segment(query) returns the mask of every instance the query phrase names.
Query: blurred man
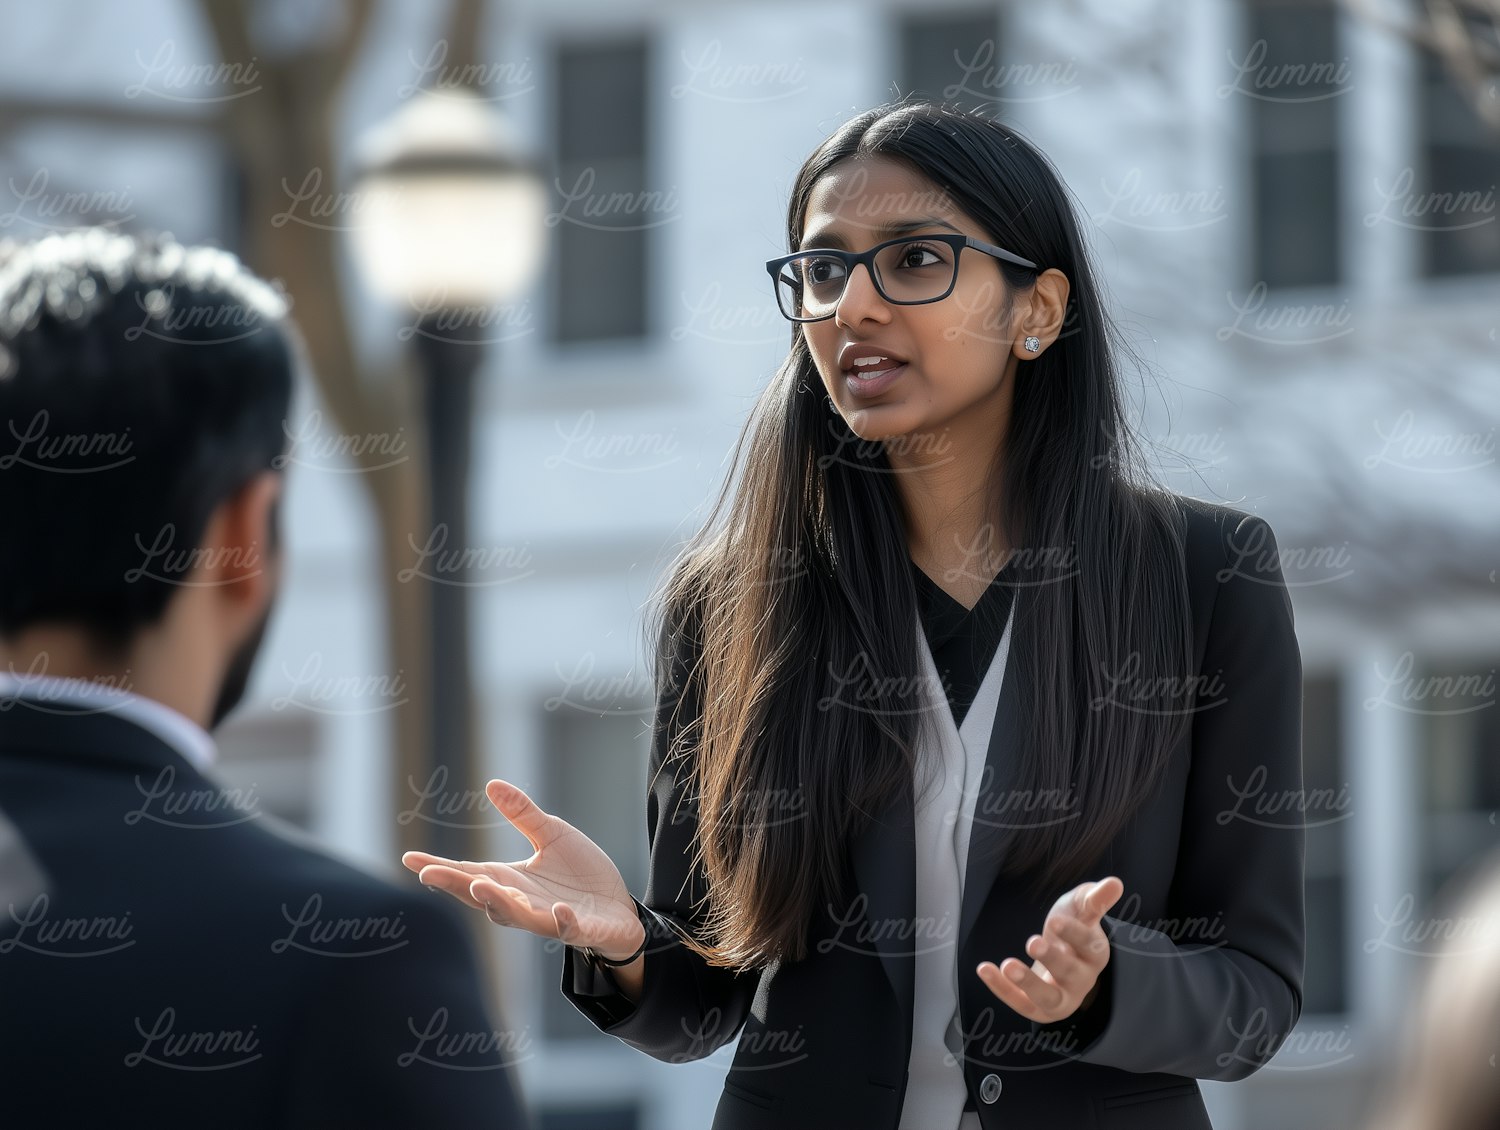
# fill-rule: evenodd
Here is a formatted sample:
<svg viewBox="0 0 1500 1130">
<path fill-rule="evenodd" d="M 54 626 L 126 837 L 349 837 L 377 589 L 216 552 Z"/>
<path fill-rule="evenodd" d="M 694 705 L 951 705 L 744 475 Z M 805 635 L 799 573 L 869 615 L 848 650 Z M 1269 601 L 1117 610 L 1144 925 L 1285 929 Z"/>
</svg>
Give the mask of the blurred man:
<svg viewBox="0 0 1500 1130">
<path fill-rule="evenodd" d="M 275 603 L 282 572 L 278 510 L 296 351 L 281 296 L 224 252 L 91 230 L 43 239 L 0 261 L 0 802 L 9 880 L 0 915 L 0 1116 L 6 1126 L 175 1125 L 250 1127 L 515 1127 L 525 1125 L 510 1073 L 518 1042 L 490 1026 L 466 933 L 439 897 L 384 882 L 336 860 L 215 779 L 213 730 L 241 699 Z"/>
</svg>

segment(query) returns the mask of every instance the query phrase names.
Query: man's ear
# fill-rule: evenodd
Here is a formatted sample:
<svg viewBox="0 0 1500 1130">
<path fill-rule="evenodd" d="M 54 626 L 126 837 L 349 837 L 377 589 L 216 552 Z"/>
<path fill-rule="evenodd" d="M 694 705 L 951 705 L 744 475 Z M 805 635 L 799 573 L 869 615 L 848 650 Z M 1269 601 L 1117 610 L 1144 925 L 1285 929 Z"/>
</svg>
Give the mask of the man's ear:
<svg viewBox="0 0 1500 1130">
<path fill-rule="evenodd" d="M 216 508 L 205 532 L 196 583 L 214 586 L 233 600 L 243 599 L 258 603 L 264 600 L 263 589 L 272 584 L 278 556 L 278 515 L 284 475 L 267 469 L 248 480 Z"/>
</svg>

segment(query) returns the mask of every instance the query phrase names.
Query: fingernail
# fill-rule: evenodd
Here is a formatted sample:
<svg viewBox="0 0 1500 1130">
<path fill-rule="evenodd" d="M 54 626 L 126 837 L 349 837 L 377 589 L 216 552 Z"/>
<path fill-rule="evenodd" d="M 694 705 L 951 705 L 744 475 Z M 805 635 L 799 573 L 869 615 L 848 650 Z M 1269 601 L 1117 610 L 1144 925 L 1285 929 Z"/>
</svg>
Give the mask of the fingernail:
<svg viewBox="0 0 1500 1130">
<path fill-rule="evenodd" d="M 1023 979 L 1024 973 L 1022 969 L 1018 966 L 1010 966 L 1006 972 L 1006 976 L 1014 982 L 1019 982 Z"/>
</svg>

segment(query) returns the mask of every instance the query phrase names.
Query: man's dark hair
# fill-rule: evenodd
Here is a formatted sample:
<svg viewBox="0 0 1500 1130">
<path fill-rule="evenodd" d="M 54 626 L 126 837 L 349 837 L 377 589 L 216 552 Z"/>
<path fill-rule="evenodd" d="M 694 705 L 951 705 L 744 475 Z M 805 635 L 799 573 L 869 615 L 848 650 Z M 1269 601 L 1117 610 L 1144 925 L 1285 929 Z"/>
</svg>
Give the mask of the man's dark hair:
<svg viewBox="0 0 1500 1130">
<path fill-rule="evenodd" d="M 117 654 L 146 626 L 157 621 L 200 556 L 197 549 L 213 510 L 260 472 L 280 468 L 298 351 L 284 296 L 223 250 L 93 228 L 47 236 L 0 259 L 0 637 L 39 623 L 67 623 L 85 628 L 100 649 Z M 264 553 L 276 552 L 278 515 L 272 511 L 270 542 Z"/>
</svg>

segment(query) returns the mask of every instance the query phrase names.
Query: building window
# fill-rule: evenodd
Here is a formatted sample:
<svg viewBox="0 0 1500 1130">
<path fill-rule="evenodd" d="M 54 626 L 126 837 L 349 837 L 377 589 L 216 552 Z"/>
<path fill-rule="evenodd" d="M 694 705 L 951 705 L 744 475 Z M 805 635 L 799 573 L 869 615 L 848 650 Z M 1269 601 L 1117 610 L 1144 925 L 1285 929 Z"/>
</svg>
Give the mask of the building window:
<svg viewBox="0 0 1500 1130">
<path fill-rule="evenodd" d="M 648 869 L 646 825 L 646 772 L 649 753 L 651 704 L 623 699 L 605 703 L 562 703 L 545 712 L 541 727 L 542 739 L 539 805 L 576 826 L 598 844 L 617 866 L 632 895 L 644 896 Z M 601 1032 L 555 989 L 544 995 L 542 1025 L 548 1039 L 591 1039 L 619 1043 Z M 555 968 L 561 957 L 552 954 L 548 959 Z"/>
<path fill-rule="evenodd" d="M 1500 218 L 1496 211 L 1497 188 L 1500 184 L 1500 140 L 1481 120 L 1468 94 L 1459 88 L 1437 55 L 1422 50 L 1420 68 L 1421 169 L 1415 178 L 1417 190 L 1401 196 L 1400 185 L 1392 186 L 1398 197 L 1389 207 L 1403 206 L 1403 220 L 1417 228 L 1421 236 L 1423 274 L 1437 276 L 1500 271 Z"/>
<path fill-rule="evenodd" d="M 1478 855 L 1500 846 L 1496 814 L 1500 812 L 1500 707 L 1496 694 L 1496 671 L 1500 663 L 1494 660 L 1430 666 L 1422 685 L 1432 691 L 1424 696 L 1419 752 L 1422 787 L 1421 882 L 1420 903 L 1428 904 L 1439 889 Z"/>
<path fill-rule="evenodd" d="M 1350 809 L 1347 799 L 1339 678 L 1331 675 L 1309 675 L 1304 679 L 1303 752 L 1306 836 L 1305 868 L 1307 933 L 1303 1012 L 1312 1015 L 1337 1015 L 1347 1011 L 1346 954 L 1347 934 L 1344 907 L 1346 876 L 1346 836 Z"/>
<path fill-rule="evenodd" d="M 238 713 L 226 721 L 213 733 L 218 753 L 214 774 L 224 782 L 231 795 L 248 809 L 268 813 L 308 831 L 315 829 L 313 804 L 318 792 L 315 776 L 315 754 L 320 738 L 317 720 L 303 714 Z"/>
<path fill-rule="evenodd" d="M 646 184 L 648 163 L 647 48 L 644 39 L 620 42 L 563 45 L 557 50 L 553 89 L 555 166 L 557 171 L 555 249 L 550 292 L 552 337 L 559 344 L 643 337 L 647 331 L 650 282 L 650 232 L 667 217 Z"/>
<path fill-rule="evenodd" d="M 547 1107 L 539 1111 L 539 1130 L 639 1130 L 641 1123 L 639 1107 L 619 1105 L 595 1108 L 569 1108 Z"/>
<path fill-rule="evenodd" d="M 1246 14 L 1246 40 L 1240 53 L 1243 71 L 1236 85 L 1250 105 L 1254 233 L 1252 263 L 1254 279 L 1270 288 L 1337 284 L 1340 280 L 1338 117 L 1344 91 L 1351 90 L 1339 45 L 1337 8 L 1330 0 L 1252 0 Z"/>
<path fill-rule="evenodd" d="M 898 25 L 900 54 L 899 67 L 901 94 L 909 92 L 915 98 L 950 102 L 964 107 L 1004 105 L 1007 72 L 999 64 L 999 20 L 994 8 L 953 12 L 913 12 L 902 15 Z"/>
</svg>

